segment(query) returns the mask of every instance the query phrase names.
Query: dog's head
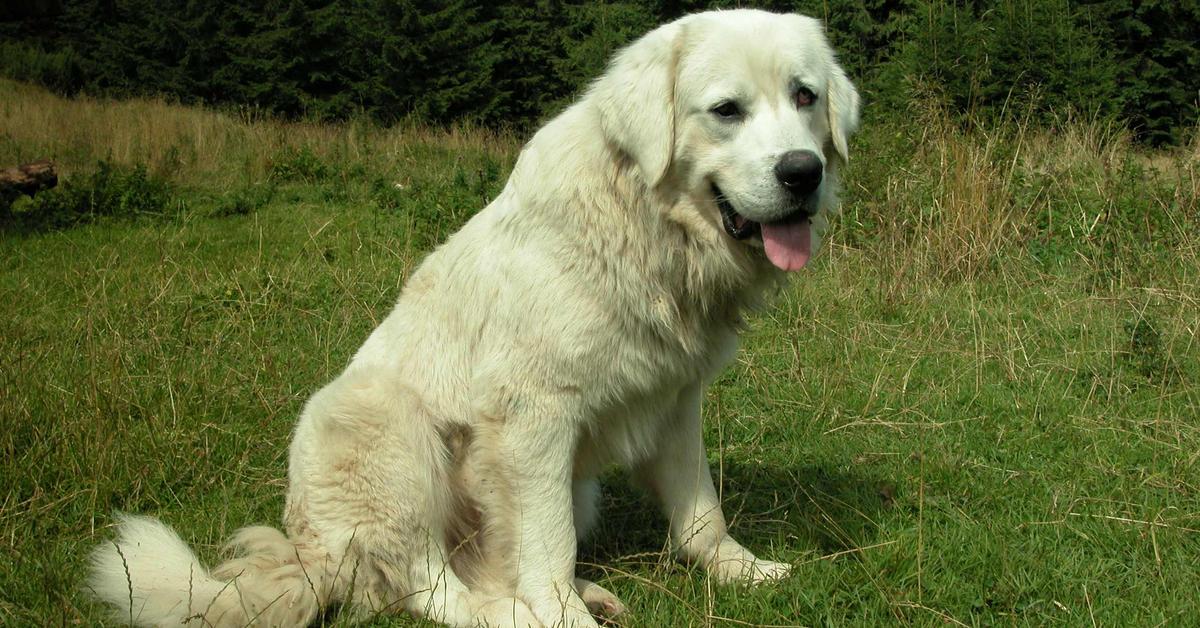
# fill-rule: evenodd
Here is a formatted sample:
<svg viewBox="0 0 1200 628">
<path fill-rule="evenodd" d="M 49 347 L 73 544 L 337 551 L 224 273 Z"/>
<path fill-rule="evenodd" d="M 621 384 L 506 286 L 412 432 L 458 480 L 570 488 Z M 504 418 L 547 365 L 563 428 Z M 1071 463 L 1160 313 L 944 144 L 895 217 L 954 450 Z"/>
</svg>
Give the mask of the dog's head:
<svg viewBox="0 0 1200 628">
<path fill-rule="evenodd" d="M 839 65 L 818 20 L 793 14 L 779 15 L 750 9 L 694 14 L 658 28 L 620 52 L 589 95 L 599 110 L 602 127 L 610 142 L 632 159 L 648 186 L 672 184 L 708 210 L 712 225 L 746 246 L 761 247 L 774 266 L 793 271 L 805 265 L 816 248 L 827 213 L 836 207 L 836 163 L 848 160 L 848 137 L 858 126 L 859 95 Z"/>
</svg>

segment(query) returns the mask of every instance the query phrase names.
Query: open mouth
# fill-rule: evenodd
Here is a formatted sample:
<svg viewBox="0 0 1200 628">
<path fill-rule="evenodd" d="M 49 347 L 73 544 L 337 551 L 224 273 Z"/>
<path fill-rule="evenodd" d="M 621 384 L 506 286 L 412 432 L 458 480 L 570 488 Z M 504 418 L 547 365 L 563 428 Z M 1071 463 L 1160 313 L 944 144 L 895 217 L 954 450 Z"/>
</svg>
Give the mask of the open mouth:
<svg viewBox="0 0 1200 628">
<path fill-rule="evenodd" d="M 715 183 L 711 185 L 714 198 L 721 213 L 723 226 L 727 233 L 736 240 L 744 240 L 760 234 L 760 228 L 759 223 L 748 219 L 738 214 L 732 205 Z"/>
<path fill-rule="evenodd" d="M 812 249 L 811 215 L 805 211 L 797 211 L 781 220 L 762 224 L 740 215 L 717 185 L 713 182 L 712 190 L 716 204 L 720 210 L 724 229 L 735 240 L 744 240 L 757 236 L 761 236 L 766 257 L 777 267 L 786 271 L 798 270 L 804 267 L 811 257 Z"/>
</svg>

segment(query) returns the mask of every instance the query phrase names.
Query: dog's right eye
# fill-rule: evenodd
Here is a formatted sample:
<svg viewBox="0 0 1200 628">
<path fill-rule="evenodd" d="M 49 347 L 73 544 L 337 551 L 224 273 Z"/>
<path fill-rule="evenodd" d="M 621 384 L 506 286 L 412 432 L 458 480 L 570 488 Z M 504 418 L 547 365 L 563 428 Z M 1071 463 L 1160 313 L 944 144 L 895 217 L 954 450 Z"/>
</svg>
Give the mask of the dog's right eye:
<svg viewBox="0 0 1200 628">
<path fill-rule="evenodd" d="M 735 120 L 741 117 L 743 113 L 741 108 L 735 101 L 725 101 L 710 109 L 712 113 L 723 120 Z"/>
</svg>

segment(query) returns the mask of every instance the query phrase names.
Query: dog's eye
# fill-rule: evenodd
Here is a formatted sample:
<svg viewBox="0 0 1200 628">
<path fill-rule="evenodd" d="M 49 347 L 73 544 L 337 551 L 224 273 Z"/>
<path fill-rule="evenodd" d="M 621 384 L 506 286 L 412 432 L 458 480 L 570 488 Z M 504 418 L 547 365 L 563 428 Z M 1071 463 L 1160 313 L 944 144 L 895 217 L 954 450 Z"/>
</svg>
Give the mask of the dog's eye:
<svg viewBox="0 0 1200 628">
<path fill-rule="evenodd" d="M 732 120 L 740 118 L 743 114 L 741 107 L 735 101 L 724 101 L 711 109 L 711 113 L 724 120 Z"/>
<path fill-rule="evenodd" d="M 810 89 L 804 86 L 797 88 L 795 98 L 797 108 L 803 108 L 811 106 L 817 99 L 817 95 Z"/>
</svg>

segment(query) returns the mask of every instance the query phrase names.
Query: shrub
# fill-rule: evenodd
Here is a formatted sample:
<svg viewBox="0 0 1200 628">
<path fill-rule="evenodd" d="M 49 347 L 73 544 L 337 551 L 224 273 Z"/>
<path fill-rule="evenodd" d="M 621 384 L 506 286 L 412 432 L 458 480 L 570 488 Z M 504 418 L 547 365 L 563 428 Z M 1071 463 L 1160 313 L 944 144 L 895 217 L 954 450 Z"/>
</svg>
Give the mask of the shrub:
<svg viewBox="0 0 1200 628">
<path fill-rule="evenodd" d="M 61 183 L 59 187 L 43 191 L 32 197 L 21 196 L 0 206 L 0 226 L 21 229 L 61 229 L 107 217 L 163 216 L 175 212 L 181 205 L 164 179 L 150 176 L 145 166 L 123 167 L 107 161 L 99 161 L 94 172 L 79 182 L 68 180 Z"/>
<path fill-rule="evenodd" d="M 404 231 L 413 247 L 419 250 L 427 249 L 442 241 L 459 228 L 472 216 L 490 202 L 499 192 L 503 184 L 501 165 L 492 157 L 483 155 L 477 167 L 466 167 L 462 164 L 455 165 L 449 180 L 418 180 L 407 183 L 394 182 L 378 177 L 372 182 L 371 197 L 376 211 L 399 216 L 404 220 Z"/>
<path fill-rule="evenodd" d="M 81 58 L 72 47 L 65 47 L 49 52 L 36 47 L 16 42 L 2 42 L 0 46 L 0 74 L 22 81 L 40 84 L 60 94 L 67 95 L 74 94 L 81 90 L 85 81 Z"/>
<path fill-rule="evenodd" d="M 329 176 L 331 170 L 307 145 L 299 148 L 288 147 L 276 157 L 272 158 L 270 168 L 270 180 L 275 181 L 302 181 L 308 183 L 313 183 Z"/>
<path fill-rule="evenodd" d="M 273 199 L 276 189 L 274 183 L 246 183 L 229 192 L 220 198 L 210 214 L 215 217 L 245 215 L 255 212 L 265 206 Z"/>
</svg>

